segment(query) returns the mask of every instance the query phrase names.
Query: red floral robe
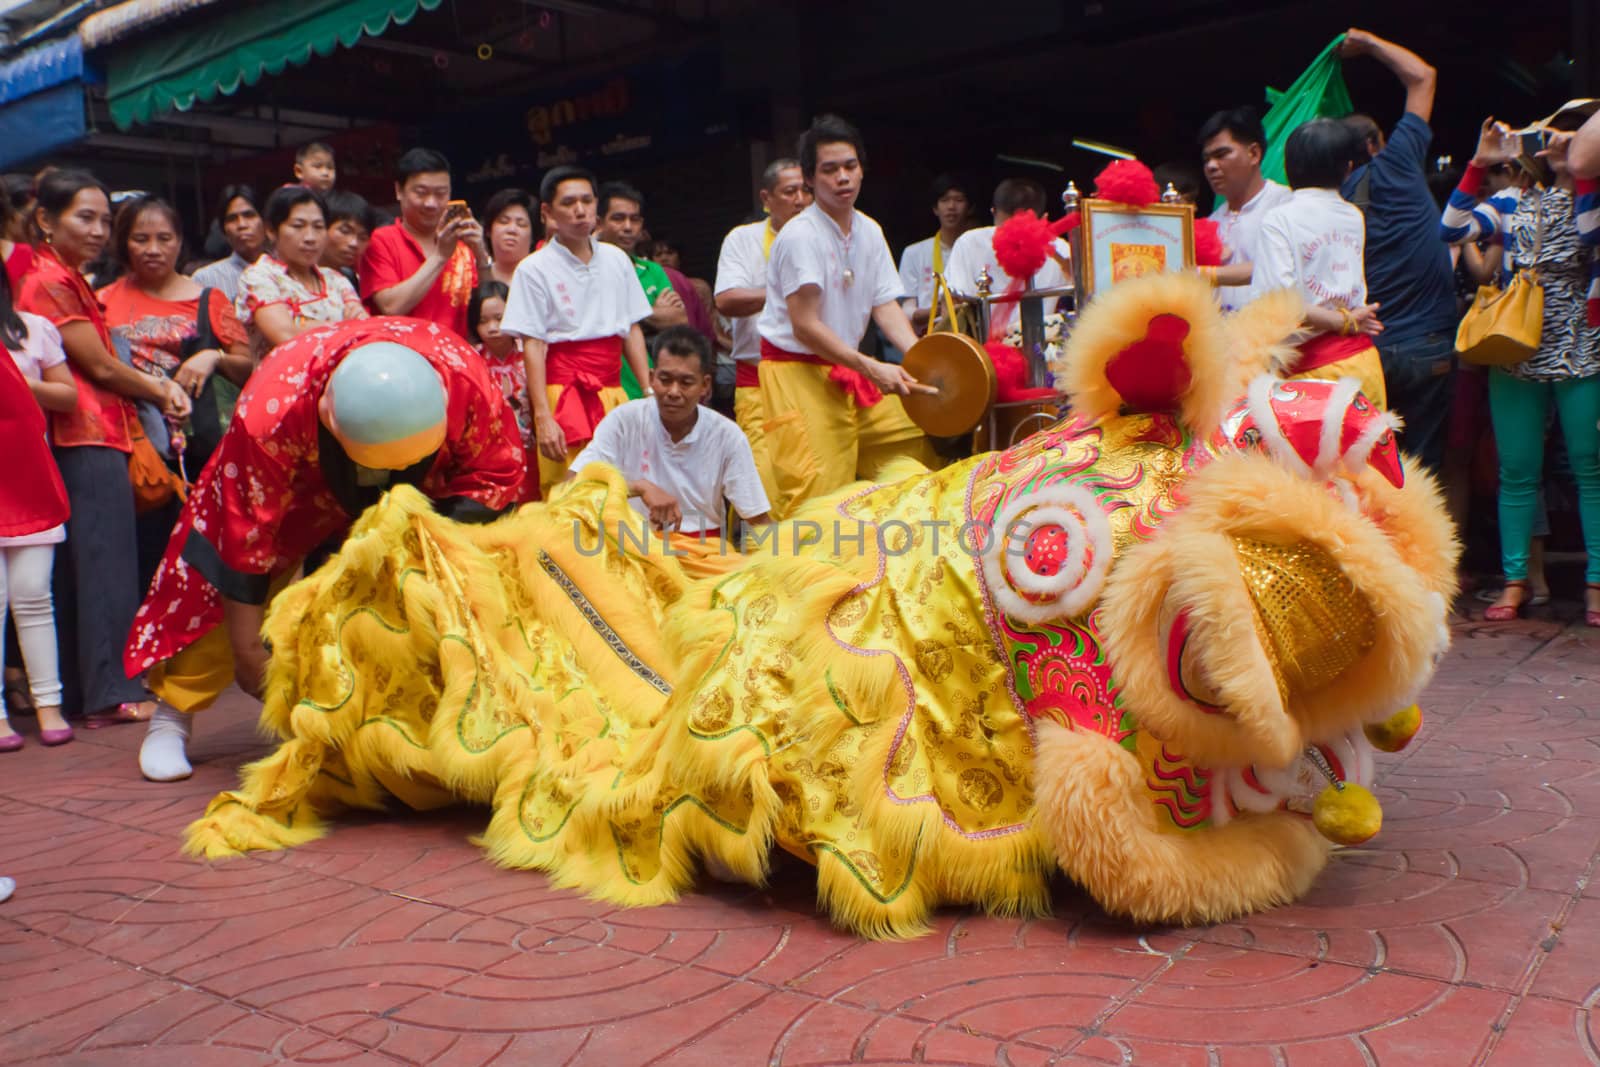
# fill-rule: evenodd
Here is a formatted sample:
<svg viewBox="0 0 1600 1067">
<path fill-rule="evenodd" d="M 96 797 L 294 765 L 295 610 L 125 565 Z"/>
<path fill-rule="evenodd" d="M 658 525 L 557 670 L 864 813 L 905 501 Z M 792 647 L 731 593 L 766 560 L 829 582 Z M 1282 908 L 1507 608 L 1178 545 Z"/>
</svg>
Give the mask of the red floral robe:
<svg viewBox="0 0 1600 1067">
<path fill-rule="evenodd" d="M 393 480 L 411 481 L 436 501 L 477 504 L 496 511 L 513 503 L 522 480 L 525 460 L 518 426 L 481 358 L 471 347 L 438 325 L 412 319 L 388 317 L 352 321 L 307 332 L 276 349 L 245 385 L 230 427 L 193 488 L 135 621 L 123 657 L 130 677 L 172 657 L 222 621 L 222 593 L 246 602 L 263 602 L 269 579 L 294 567 L 327 539 L 345 534 L 354 520 L 350 491 L 329 478 L 350 464 L 319 422 L 317 407 L 329 377 L 350 349 L 369 342 L 393 341 L 419 352 L 443 376 L 448 392 L 446 441 L 437 454 Z"/>
</svg>

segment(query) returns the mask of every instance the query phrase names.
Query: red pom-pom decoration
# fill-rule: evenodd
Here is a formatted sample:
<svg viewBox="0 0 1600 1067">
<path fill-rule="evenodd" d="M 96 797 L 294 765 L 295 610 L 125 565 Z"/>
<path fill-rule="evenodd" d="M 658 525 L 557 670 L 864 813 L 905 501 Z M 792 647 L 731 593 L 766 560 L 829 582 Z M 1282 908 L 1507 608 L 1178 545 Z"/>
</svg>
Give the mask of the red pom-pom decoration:
<svg viewBox="0 0 1600 1067">
<path fill-rule="evenodd" d="M 995 371 L 997 391 L 997 399 L 1004 401 L 1013 398 L 1017 393 L 1026 388 L 1027 368 L 1024 358 L 1019 350 L 1002 342 L 990 341 L 985 346 Z"/>
<path fill-rule="evenodd" d="M 1027 386 L 1028 368 L 1024 355 L 1017 348 L 999 341 L 988 341 L 985 346 L 996 375 L 996 400 L 1002 403 L 1049 398 L 1056 395 L 1053 387 L 1031 387 Z"/>
<path fill-rule="evenodd" d="M 1149 167 L 1136 160 L 1116 160 L 1107 166 L 1095 179 L 1096 197 L 1134 206 L 1146 206 L 1160 199 L 1160 191 Z"/>
<path fill-rule="evenodd" d="M 1194 233 L 1196 264 L 1200 266 L 1222 266 L 1224 259 L 1224 245 L 1220 235 L 1220 226 L 1216 220 L 1207 218 L 1194 220 Z"/>
<path fill-rule="evenodd" d="M 1040 270 L 1046 261 L 1049 248 L 1055 236 L 1048 221 L 1039 217 L 1029 208 L 1014 214 L 996 229 L 993 239 L 993 247 L 998 265 L 1012 279 L 1027 279 Z"/>
</svg>

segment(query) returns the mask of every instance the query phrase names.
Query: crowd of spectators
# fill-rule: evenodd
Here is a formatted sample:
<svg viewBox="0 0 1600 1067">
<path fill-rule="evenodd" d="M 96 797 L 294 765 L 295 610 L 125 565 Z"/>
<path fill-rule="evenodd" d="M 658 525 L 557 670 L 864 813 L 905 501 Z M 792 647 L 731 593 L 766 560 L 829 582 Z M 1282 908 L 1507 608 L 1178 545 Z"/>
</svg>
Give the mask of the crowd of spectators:
<svg viewBox="0 0 1600 1067">
<path fill-rule="evenodd" d="M 592 299 L 641 309 L 634 323 L 647 344 L 667 337 L 674 391 L 660 409 L 663 425 L 690 428 L 701 400 L 734 412 L 737 392 L 754 381 L 765 266 L 775 233 L 811 202 L 798 162 L 779 159 L 760 176 L 759 214 L 735 220 L 712 283 L 690 275 L 676 243 L 649 235 L 646 190 L 571 170 L 547 176 L 541 189 L 502 188 L 475 210 L 455 197 L 449 160 L 420 146 L 397 159 L 393 205 L 376 206 L 341 188 L 333 150 L 310 143 L 278 189 L 229 185 L 217 196 L 215 219 L 187 219 L 157 195 L 112 193 L 91 173 L 54 167 L 6 179 L 0 195 L 0 338 L 50 418 L 52 454 L 72 507 L 66 527 L 0 542 L 0 629 L 6 629 L 5 707 L 0 708 L 0 752 L 23 746 L 3 714 L 36 714 L 46 744 L 71 740 L 69 719 L 93 723 L 148 719 L 155 707 L 141 680 L 124 672 L 120 650 L 172 528 L 181 495 L 230 423 L 240 391 L 279 345 L 320 326 L 377 315 L 414 317 L 461 336 L 477 349 L 510 405 L 530 461 L 523 501 L 541 496 L 540 462 L 558 478 L 581 452 L 550 403 L 570 382 L 531 380 L 527 323 L 507 317 L 538 253 L 550 277 L 574 279 L 625 262 L 633 292 L 594 289 Z M 1290 286 L 1305 296 L 1307 359 L 1326 341 L 1327 360 L 1405 417 L 1402 445 L 1441 479 L 1463 524 L 1469 456 L 1491 436 L 1498 453 L 1498 524 L 1504 584 L 1491 590 L 1490 620 L 1510 618 L 1549 593 L 1537 547 L 1547 529 L 1546 473 L 1574 483 L 1588 559 L 1586 603 L 1590 625 L 1600 625 L 1600 337 L 1596 322 L 1600 201 L 1591 178 L 1600 165 L 1595 101 L 1576 101 L 1526 134 L 1489 119 L 1463 173 L 1444 183 L 1431 159 L 1434 69 L 1408 49 L 1353 29 L 1342 47 L 1346 59 L 1369 58 L 1391 69 L 1407 94 L 1402 115 L 1388 128 L 1369 116 L 1316 120 L 1292 132 L 1285 144 L 1287 187 L 1262 176 L 1267 136 L 1250 108 L 1222 109 L 1198 131 L 1195 158 L 1158 168 L 1158 177 L 1191 203 L 1210 190 L 1229 261 L 1218 272 L 1220 304 L 1230 310 L 1271 289 Z M 992 246 L 993 227 L 1020 210 L 1045 214 L 1049 198 L 1035 181 L 1007 178 L 989 194 L 947 174 L 930 191 L 932 236 L 907 245 L 900 260 L 899 297 L 919 332 L 933 314 L 934 277 L 970 297 L 983 271 L 996 293 L 1007 285 Z M 1488 370 L 1461 365 L 1454 351 L 1456 326 L 1476 285 L 1502 284 L 1518 271 L 1537 270 L 1546 300 L 1539 348 L 1524 363 Z M 594 457 L 652 438 L 650 409 L 624 403 L 653 393 L 625 346 L 615 404 L 628 414 L 587 444 Z M 184 235 L 214 225 L 229 254 L 206 264 L 186 257 Z M 1035 287 L 1070 285 L 1070 249 L 1059 246 Z M 1379 356 L 1369 367 L 1339 364 L 1344 338 L 1369 340 Z M 741 469 L 737 493 L 758 511 L 766 469 Z M 677 499 L 654 485 L 645 496 L 651 516 L 679 515 Z M 585 260 L 582 244 L 595 239 L 613 251 Z M 761 427 L 740 415 L 752 442 Z M 551 333 L 551 345 L 585 341 Z"/>
</svg>

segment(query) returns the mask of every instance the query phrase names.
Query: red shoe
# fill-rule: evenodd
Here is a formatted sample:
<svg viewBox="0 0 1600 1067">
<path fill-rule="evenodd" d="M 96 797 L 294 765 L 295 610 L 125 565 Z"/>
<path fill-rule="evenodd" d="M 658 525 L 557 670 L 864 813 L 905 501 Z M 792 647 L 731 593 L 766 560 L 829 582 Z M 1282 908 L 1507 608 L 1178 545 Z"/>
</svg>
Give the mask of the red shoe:
<svg viewBox="0 0 1600 1067">
<path fill-rule="evenodd" d="M 1584 614 L 1584 619 L 1587 626 L 1593 628 L 1600 628 L 1600 610 L 1594 609 L 1590 609 L 1586 607 Z M 1600 591 L 1600 583 L 1586 583 L 1586 593 L 1590 591 Z"/>
<path fill-rule="evenodd" d="M 1491 605 L 1484 613 L 1484 620 L 1491 622 L 1505 622 L 1514 620 L 1520 617 L 1525 602 L 1529 584 L 1526 580 L 1506 581 L 1501 597 L 1515 588 L 1524 594 L 1513 603 Z"/>
<path fill-rule="evenodd" d="M 0 753 L 14 752 L 22 749 L 25 743 L 22 735 L 14 732 L 12 734 L 0 739 Z"/>
</svg>

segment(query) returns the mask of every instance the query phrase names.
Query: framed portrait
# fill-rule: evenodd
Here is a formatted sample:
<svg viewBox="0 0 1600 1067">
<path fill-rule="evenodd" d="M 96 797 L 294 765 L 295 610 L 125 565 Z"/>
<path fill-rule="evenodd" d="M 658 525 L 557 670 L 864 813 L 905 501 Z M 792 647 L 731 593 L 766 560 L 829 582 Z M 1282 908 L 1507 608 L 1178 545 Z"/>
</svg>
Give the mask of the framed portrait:
<svg viewBox="0 0 1600 1067">
<path fill-rule="evenodd" d="M 1082 251 L 1080 300 L 1088 300 L 1098 291 L 1122 281 L 1152 273 L 1177 272 L 1195 266 L 1194 225 L 1193 205 L 1156 203 L 1141 207 L 1090 198 L 1080 203 Z"/>
</svg>

